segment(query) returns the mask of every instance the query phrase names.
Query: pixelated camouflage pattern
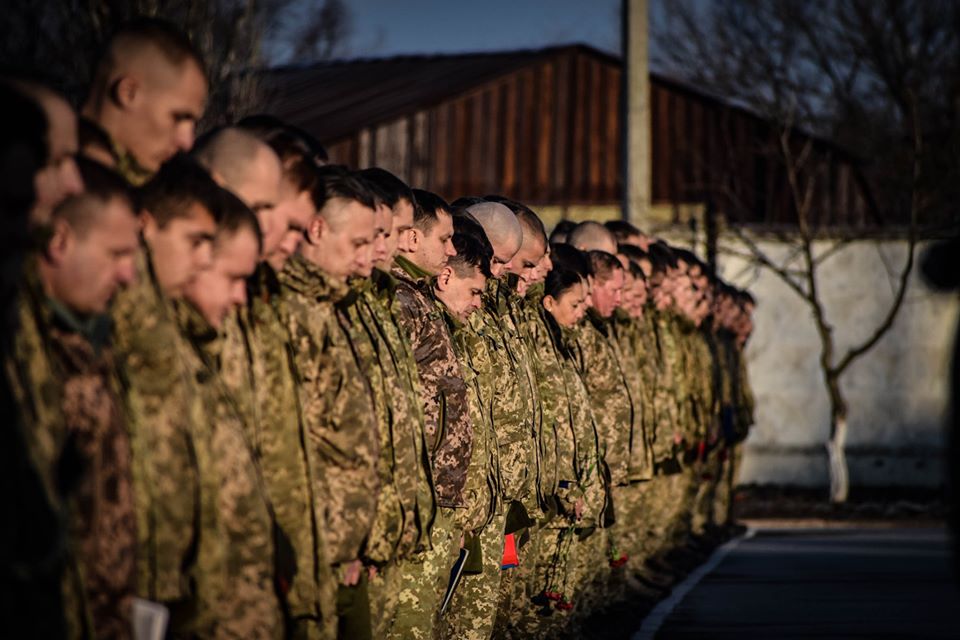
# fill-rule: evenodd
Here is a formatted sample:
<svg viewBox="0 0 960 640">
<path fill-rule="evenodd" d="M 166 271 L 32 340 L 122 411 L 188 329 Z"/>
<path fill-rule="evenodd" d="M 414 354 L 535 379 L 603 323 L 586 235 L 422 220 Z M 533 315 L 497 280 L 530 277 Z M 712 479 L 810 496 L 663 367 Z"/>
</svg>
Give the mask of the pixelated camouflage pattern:
<svg viewBox="0 0 960 640">
<path fill-rule="evenodd" d="M 390 273 L 396 280 L 397 322 L 409 340 L 420 377 L 420 391 L 425 423 L 424 431 L 432 465 L 432 471 L 438 506 L 461 509 L 464 505 L 463 491 L 472 450 L 470 412 L 466 389 L 449 331 L 433 299 L 428 275 L 402 256 L 398 256 Z"/>
<path fill-rule="evenodd" d="M 322 476 L 318 480 L 320 500 L 324 503 L 323 529 L 329 562 L 334 565 L 350 562 L 360 557 L 374 519 L 380 486 L 377 468 L 379 441 L 370 388 L 360 370 L 352 344 L 340 325 L 336 306 L 348 293 L 346 286 L 335 283 L 319 269 L 301 257 L 293 257 L 279 275 L 299 386 L 303 419 L 312 452 Z"/>
<path fill-rule="evenodd" d="M 171 625 L 172 631 L 186 630 L 200 634 L 212 626 L 212 607 L 218 598 L 215 591 L 223 584 L 214 567 L 223 566 L 214 540 L 207 541 L 202 567 L 198 551 L 201 529 L 215 529 L 218 514 L 215 486 L 202 486 L 200 468 L 210 464 L 209 438 L 195 430 L 202 428 L 203 406 L 183 356 L 186 349 L 169 301 L 165 298 L 153 276 L 149 253 L 144 249 L 137 261 L 137 282 L 119 293 L 111 310 L 115 323 L 114 336 L 131 438 L 138 535 L 138 596 L 170 604 L 174 609 Z M 206 603 L 199 602 L 201 592 L 211 599 Z M 187 612 L 181 629 L 180 609 Z"/>
<path fill-rule="evenodd" d="M 421 534 L 428 545 L 428 529 L 434 510 L 429 465 L 424 465 L 425 450 L 423 416 L 415 379 L 408 368 L 409 352 L 402 340 L 389 307 L 389 290 L 383 299 L 370 280 L 356 279 L 352 285 L 354 292 L 352 304 L 342 306 L 341 322 L 355 347 L 362 370 L 372 391 L 380 441 L 378 468 L 381 484 L 381 492 L 377 511 L 365 555 L 373 563 L 383 565 L 395 559 L 407 557 L 421 545 Z"/>
<path fill-rule="evenodd" d="M 218 516 L 215 529 L 203 528 L 198 551 L 202 559 L 206 557 L 207 546 L 215 535 L 219 540 L 213 544 L 222 544 L 222 567 L 218 571 L 224 582 L 215 604 L 215 638 L 280 638 L 283 634 L 282 611 L 275 590 L 275 557 L 274 522 L 266 489 L 255 461 L 253 448 L 247 438 L 248 429 L 245 425 L 251 400 L 234 396 L 222 378 L 223 337 L 204 320 L 198 311 L 186 303 L 176 305 L 179 326 L 189 344 L 185 357 L 204 407 L 204 431 L 209 440 L 210 461 L 200 467 L 203 485 L 215 485 Z"/>
<path fill-rule="evenodd" d="M 286 608 L 294 636 L 308 638 L 332 638 L 336 635 L 335 621 L 336 581 L 330 569 L 320 529 L 323 509 L 317 494 L 317 472 L 302 420 L 288 329 L 287 314 L 281 298 L 276 272 L 265 262 L 260 264 L 248 284 L 248 303 L 227 319 L 223 352 L 223 380 L 235 397 L 249 399 L 249 417 L 245 422 L 248 440 L 251 444 L 278 524 L 287 533 L 296 556 L 296 574 L 284 593 Z"/>
<path fill-rule="evenodd" d="M 490 278 L 482 296 L 483 306 L 469 318 L 470 327 L 483 339 L 490 357 L 493 379 L 497 381 L 497 390 L 492 401 L 492 419 L 498 442 L 501 477 L 501 491 L 505 502 L 516 501 L 522 503 L 532 517 L 536 517 L 539 507 L 536 500 L 537 465 L 535 412 L 532 380 L 525 348 L 512 316 L 508 300 L 511 294 L 506 283 Z"/>
<path fill-rule="evenodd" d="M 19 298 L 19 329 L 14 342 L 13 358 L 7 363 L 26 430 L 30 435 L 30 455 L 47 484 L 52 504 L 61 506 L 66 521 L 68 569 L 63 582 L 67 624 L 71 635 L 91 634 L 95 637 L 127 638 L 132 636 L 131 607 L 136 585 L 136 528 L 130 443 L 118 389 L 112 351 L 108 343 L 110 324 L 105 316 L 94 317 L 82 324 L 71 312 L 44 297 L 38 280 L 32 277 L 32 265 L 28 265 L 27 283 Z"/>
<path fill-rule="evenodd" d="M 499 458 L 499 448 L 492 418 L 492 405 L 497 383 L 486 343 L 470 324 L 460 322 L 438 303 L 451 332 L 455 349 L 467 389 L 472 427 L 472 451 L 464 493 L 465 508 L 454 513 L 454 521 L 461 531 L 479 533 L 504 507 L 501 497 L 501 474 Z"/>
<path fill-rule="evenodd" d="M 650 480 L 653 476 L 653 461 L 648 424 L 644 419 L 645 411 L 645 396 L 640 354 L 637 350 L 641 339 L 637 336 L 641 330 L 641 324 L 633 319 L 622 309 L 617 309 L 609 325 L 611 330 L 610 338 L 623 374 L 629 388 L 633 405 L 629 454 L 628 478 L 632 482 Z"/>
<path fill-rule="evenodd" d="M 629 481 L 630 445 L 633 434 L 631 428 L 633 421 L 633 403 L 627 382 L 623 374 L 611 334 L 610 322 L 599 317 L 591 308 L 579 334 L 577 360 L 579 370 L 588 392 L 597 426 L 601 455 L 609 470 L 611 481 L 615 486 L 625 484 Z"/>
</svg>

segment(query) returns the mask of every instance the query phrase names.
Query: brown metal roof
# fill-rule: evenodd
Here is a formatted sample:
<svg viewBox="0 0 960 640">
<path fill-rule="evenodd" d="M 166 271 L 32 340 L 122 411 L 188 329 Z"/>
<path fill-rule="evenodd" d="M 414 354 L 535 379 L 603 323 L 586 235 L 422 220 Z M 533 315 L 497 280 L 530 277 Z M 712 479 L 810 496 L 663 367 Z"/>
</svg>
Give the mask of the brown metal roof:
<svg viewBox="0 0 960 640">
<path fill-rule="evenodd" d="M 300 126 L 324 143 L 333 142 L 362 128 L 380 123 L 433 104 L 562 51 L 579 50 L 604 58 L 619 66 L 619 60 L 585 45 L 568 45 L 543 49 L 469 54 L 391 57 L 322 63 L 303 67 L 285 67 L 268 70 L 264 78 L 270 113 Z"/>
</svg>

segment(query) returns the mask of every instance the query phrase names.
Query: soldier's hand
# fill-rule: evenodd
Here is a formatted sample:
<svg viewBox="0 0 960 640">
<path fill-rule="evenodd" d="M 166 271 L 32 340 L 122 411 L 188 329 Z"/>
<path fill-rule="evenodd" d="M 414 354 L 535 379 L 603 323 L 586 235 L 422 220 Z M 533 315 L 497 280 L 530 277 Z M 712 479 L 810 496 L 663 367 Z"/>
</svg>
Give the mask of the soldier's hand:
<svg viewBox="0 0 960 640">
<path fill-rule="evenodd" d="M 378 572 L 378 570 L 376 566 L 367 566 L 368 574 L 368 580 L 372 580 L 377 576 Z"/>
<path fill-rule="evenodd" d="M 362 562 L 358 559 L 345 565 L 343 570 L 342 583 L 346 586 L 354 586 L 358 584 L 360 579 L 362 567 Z"/>
<path fill-rule="evenodd" d="M 576 502 L 574 506 L 575 518 L 578 523 L 582 520 L 584 507 L 584 502 L 583 498 L 579 498 Z"/>
</svg>

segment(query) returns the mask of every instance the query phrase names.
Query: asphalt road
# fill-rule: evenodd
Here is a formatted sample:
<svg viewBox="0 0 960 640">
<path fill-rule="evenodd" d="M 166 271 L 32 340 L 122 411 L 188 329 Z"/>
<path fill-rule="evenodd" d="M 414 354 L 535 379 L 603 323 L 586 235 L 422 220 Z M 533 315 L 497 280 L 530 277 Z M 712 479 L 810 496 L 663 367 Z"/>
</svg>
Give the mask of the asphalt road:
<svg viewBox="0 0 960 640">
<path fill-rule="evenodd" d="M 735 542 L 722 558 L 684 595 L 681 588 L 672 602 L 661 605 L 659 616 L 663 623 L 657 628 L 654 614 L 634 640 L 766 639 L 877 639 L 881 638 L 928 639 L 960 639 L 960 591 L 950 569 L 947 532 L 942 529 L 905 528 L 876 530 L 852 529 L 782 530 L 757 531 L 754 537 Z"/>
</svg>

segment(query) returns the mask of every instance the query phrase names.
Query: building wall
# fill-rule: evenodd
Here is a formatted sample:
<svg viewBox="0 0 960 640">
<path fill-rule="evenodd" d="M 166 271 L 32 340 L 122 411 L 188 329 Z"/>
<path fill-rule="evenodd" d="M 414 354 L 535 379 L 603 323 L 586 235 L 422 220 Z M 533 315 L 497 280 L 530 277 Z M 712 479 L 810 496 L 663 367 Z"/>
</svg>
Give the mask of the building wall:
<svg viewBox="0 0 960 640">
<path fill-rule="evenodd" d="M 841 384 L 849 403 L 848 459 L 852 486 L 940 486 L 943 482 L 944 420 L 947 403 L 949 366 L 958 314 L 958 297 L 932 292 L 914 271 L 903 307 L 890 331 L 873 350 L 851 366 Z M 750 374 L 757 401 L 756 424 L 747 442 L 740 482 L 824 486 L 828 481 L 824 444 L 828 436 L 828 403 L 818 363 L 820 344 L 808 307 L 772 273 L 754 268 L 741 258 L 721 254 L 720 275 L 750 289 L 758 299 L 755 333 L 747 348 Z M 827 315 L 833 322 L 839 351 L 869 335 L 892 300 L 895 285 L 888 273 L 896 274 L 906 255 L 905 241 L 856 241 L 825 261 L 820 282 Z M 761 247 L 780 260 L 789 254 L 789 246 L 764 240 Z M 726 237 L 721 244 L 736 247 L 736 240 Z M 831 244 L 825 241 L 817 245 L 817 253 Z"/>
</svg>

